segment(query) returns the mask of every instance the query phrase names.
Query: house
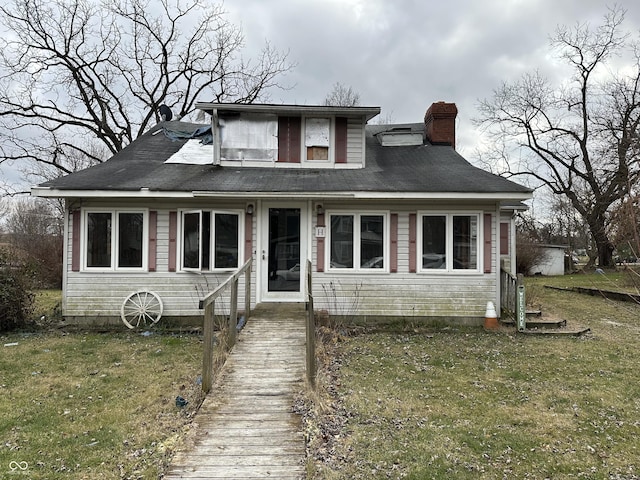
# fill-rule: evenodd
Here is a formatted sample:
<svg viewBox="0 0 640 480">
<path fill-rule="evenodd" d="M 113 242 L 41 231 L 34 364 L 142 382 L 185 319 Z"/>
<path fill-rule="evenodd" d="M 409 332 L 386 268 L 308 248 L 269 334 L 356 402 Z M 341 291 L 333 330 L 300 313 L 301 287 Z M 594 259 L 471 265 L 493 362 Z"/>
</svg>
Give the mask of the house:
<svg viewBox="0 0 640 480">
<path fill-rule="evenodd" d="M 208 125 L 163 121 L 103 164 L 41 184 L 32 190 L 33 195 L 66 199 L 66 230 L 63 314 L 68 321 L 90 323 L 118 322 L 124 302 L 135 292 L 151 292 L 161 305 L 163 319 L 202 318 L 198 301 L 245 262 L 253 257 L 251 302 L 305 302 L 306 259 L 312 260 L 314 306 L 331 314 L 351 315 L 366 319 L 412 317 L 418 320 L 481 324 L 489 300 L 500 306 L 500 264 L 515 268 L 514 212 L 532 195 L 529 189 L 473 166 L 455 151 L 456 104 L 439 102 L 428 108 L 423 123 L 394 125 L 368 125 L 380 108 L 284 105 L 199 103 L 197 107 L 211 117 Z"/>
</svg>

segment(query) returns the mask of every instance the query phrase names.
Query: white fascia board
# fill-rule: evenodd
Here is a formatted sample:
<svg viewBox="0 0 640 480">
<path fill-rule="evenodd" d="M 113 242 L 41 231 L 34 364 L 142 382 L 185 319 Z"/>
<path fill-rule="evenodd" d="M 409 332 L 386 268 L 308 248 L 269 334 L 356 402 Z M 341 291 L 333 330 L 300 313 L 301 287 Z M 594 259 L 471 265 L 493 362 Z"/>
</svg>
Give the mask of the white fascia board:
<svg viewBox="0 0 640 480">
<path fill-rule="evenodd" d="M 320 197 L 325 198 L 354 198 L 354 192 L 220 192 L 198 191 L 193 191 L 193 197 L 225 198 L 234 197 L 232 198 L 265 199 L 316 199 Z"/>
<path fill-rule="evenodd" d="M 460 200 L 468 201 L 487 200 L 493 201 L 510 200 L 523 200 L 531 198 L 531 194 L 513 193 L 455 193 L 443 192 L 433 193 L 411 192 L 404 193 L 392 192 L 281 192 L 223 192 L 193 191 L 193 197 L 228 197 L 230 196 L 244 198 L 293 198 L 298 199 L 331 198 L 339 198 L 365 200 Z"/>
<path fill-rule="evenodd" d="M 32 187 L 31 194 L 38 197 L 59 198 L 194 198 L 210 197 L 225 198 L 231 197 L 236 198 L 263 198 L 267 199 L 274 198 L 306 199 L 323 198 L 337 198 L 367 200 L 462 200 L 470 201 L 487 200 L 491 201 L 512 200 L 526 200 L 532 198 L 532 193 L 467 193 L 445 192 L 351 192 L 224 192 L 199 191 L 187 192 L 152 191 L 145 189 L 137 191 L 71 190 L 51 189 L 47 187 Z"/>
<path fill-rule="evenodd" d="M 265 113 L 287 115 L 324 115 L 347 116 L 362 116 L 369 120 L 379 114 L 381 110 L 380 107 L 367 107 L 363 106 L 347 107 L 316 105 L 267 104 L 248 104 L 226 103 L 196 102 L 195 108 L 211 113 L 215 109 L 219 114 L 227 111 L 236 112 Z"/>
<path fill-rule="evenodd" d="M 524 200 L 532 198 L 531 193 L 472 193 L 446 192 L 354 192 L 353 197 L 359 199 L 394 199 L 401 200 L 405 199 L 430 200 L 438 200 L 442 199 L 449 200 L 466 200 L 470 201 L 483 200 Z"/>
<path fill-rule="evenodd" d="M 68 190 L 52 189 L 48 187 L 31 187 L 31 196 L 53 198 L 130 198 L 134 197 L 145 198 L 193 198 L 193 192 L 180 192 L 152 191 L 147 189 L 143 189 L 136 191 L 126 191 L 82 190 Z"/>
</svg>

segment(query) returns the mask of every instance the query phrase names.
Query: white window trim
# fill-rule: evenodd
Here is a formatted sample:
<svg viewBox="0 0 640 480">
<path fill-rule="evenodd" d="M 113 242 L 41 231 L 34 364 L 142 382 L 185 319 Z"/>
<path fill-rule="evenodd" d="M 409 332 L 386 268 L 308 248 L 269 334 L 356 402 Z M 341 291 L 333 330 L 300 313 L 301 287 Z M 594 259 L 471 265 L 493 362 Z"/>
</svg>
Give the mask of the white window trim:
<svg viewBox="0 0 640 480">
<path fill-rule="evenodd" d="M 326 212 L 326 232 L 325 265 L 327 265 L 326 272 L 337 273 L 353 273 L 355 272 L 365 274 L 385 274 L 390 272 L 390 211 L 369 211 L 355 212 L 351 210 L 330 210 Z M 331 250 L 332 242 L 331 219 L 332 215 L 354 216 L 354 221 L 353 256 L 354 266 L 351 268 L 331 268 Z M 383 248 L 384 268 L 364 268 L 360 267 L 361 252 L 361 233 L 360 229 L 362 216 L 383 216 Z"/>
<path fill-rule="evenodd" d="M 301 122 L 301 164 L 305 166 L 324 166 L 335 165 L 335 117 L 327 115 L 318 115 L 316 116 L 310 115 L 308 116 L 303 116 Z M 307 160 L 307 148 L 305 144 L 306 132 L 306 125 L 307 119 L 314 119 L 316 118 L 324 118 L 329 119 L 330 124 L 329 133 L 329 143 L 328 160 Z"/>
<path fill-rule="evenodd" d="M 149 221 L 149 208 L 121 208 L 115 209 L 93 208 L 82 208 L 81 225 L 82 230 L 81 245 L 81 259 L 82 271 L 91 272 L 144 272 L 148 271 Z M 117 262 L 119 254 L 119 244 L 118 240 L 119 226 L 119 213 L 142 213 L 143 217 L 142 258 L 142 267 L 118 267 Z M 87 254 L 88 240 L 87 235 L 88 231 L 88 215 L 94 213 L 108 213 L 112 215 L 111 246 L 111 267 L 91 267 L 87 266 L 88 255 Z"/>
<path fill-rule="evenodd" d="M 177 239 L 179 242 L 179 257 L 178 261 L 179 267 L 178 271 L 189 272 L 201 272 L 212 273 L 233 272 L 242 266 L 244 257 L 245 213 L 243 209 L 214 209 L 205 208 L 201 209 L 178 209 Z M 202 247 L 202 213 L 209 212 L 211 216 L 209 251 L 209 258 L 212 265 L 215 261 L 215 220 L 214 216 L 217 214 L 230 214 L 238 216 L 238 266 L 225 268 L 202 268 L 202 256 L 201 251 L 198 260 L 199 268 L 184 267 L 184 233 L 183 229 L 184 225 L 183 219 L 185 214 L 194 213 L 200 213 L 199 245 Z"/>
<path fill-rule="evenodd" d="M 445 275 L 482 275 L 484 270 L 483 261 L 484 257 L 482 247 L 484 244 L 483 233 L 484 235 L 484 216 L 481 211 L 417 211 L 416 239 L 416 261 L 417 272 L 422 274 Z M 454 269 L 452 264 L 453 260 L 453 216 L 475 216 L 477 220 L 476 251 L 476 261 L 477 267 L 474 269 Z M 423 268 L 422 262 L 423 250 L 423 218 L 427 216 L 444 216 L 446 220 L 446 232 L 445 243 L 447 264 L 445 269 L 435 269 Z"/>
</svg>

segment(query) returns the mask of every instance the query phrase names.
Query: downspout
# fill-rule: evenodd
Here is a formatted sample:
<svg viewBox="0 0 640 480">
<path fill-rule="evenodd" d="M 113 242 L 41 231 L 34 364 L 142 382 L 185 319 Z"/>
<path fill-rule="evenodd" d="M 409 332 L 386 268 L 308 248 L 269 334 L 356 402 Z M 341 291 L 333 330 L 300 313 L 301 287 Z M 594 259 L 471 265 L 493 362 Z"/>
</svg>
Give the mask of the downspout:
<svg viewBox="0 0 640 480">
<path fill-rule="evenodd" d="M 215 107 L 212 112 L 212 123 L 213 145 L 213 154 L 214 156 L 213 161 L 213 165 L 219 166 L 221 162 L 220 141 L 219 121 L 218 117 L 218 113 Z"/>
</svg>

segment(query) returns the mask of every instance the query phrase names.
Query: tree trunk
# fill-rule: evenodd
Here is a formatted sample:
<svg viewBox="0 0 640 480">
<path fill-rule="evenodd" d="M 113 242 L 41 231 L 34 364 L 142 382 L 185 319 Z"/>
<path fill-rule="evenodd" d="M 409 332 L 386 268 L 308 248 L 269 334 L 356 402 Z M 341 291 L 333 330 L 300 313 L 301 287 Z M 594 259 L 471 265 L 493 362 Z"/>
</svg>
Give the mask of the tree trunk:
<svg viewBox="0 0 640 480">
<path fill-rule="evenodd" d="M 610 240 L 605 228 L 602 223 L 597 221 L 589 224 L 592 236 L 596 244 L 598 255 L 598 266 L 602 268 L 607 267 L 613 267 L 614 265 L 613 256 L 614 246 Z"/>
</svg>

